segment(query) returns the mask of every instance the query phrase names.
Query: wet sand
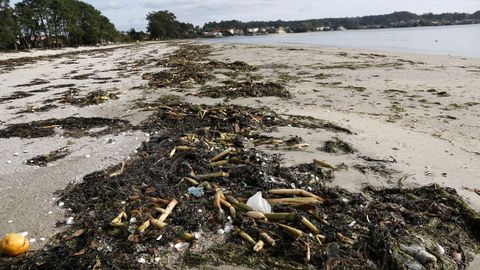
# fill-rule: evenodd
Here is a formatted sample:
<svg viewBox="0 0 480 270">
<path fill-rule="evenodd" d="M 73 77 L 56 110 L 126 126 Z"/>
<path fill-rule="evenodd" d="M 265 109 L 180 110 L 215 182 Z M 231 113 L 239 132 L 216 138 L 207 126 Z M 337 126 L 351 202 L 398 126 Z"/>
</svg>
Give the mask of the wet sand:
<svg viewBox="0 0 480 270">
<path fill-rule="evenodd" d="M 303 46 L 270 46 L 215 44 L 212 58 L 223 61 L 243 61 L 260 69 L 251 73 L 262 81 L 283 82 L 294 96 L 290 99 L 273 97 L 237 98 L 226 102 L 256 107 L 266 106 L 281 114 L 310 116 L 329 121 L 351 130 L 353 135 L 331 132 L 317 133 L 307 129 L 282 128 L 272 134 L 278 137 L 296 135 L 302 137 L 309 146 L 304 151 L 276 150 L 261 146 L 265 151 L 283 153 L 285 164 L 309 163 L 314 158 L 327 161 L 345 169 L 337 171 L 331 184 L 358 191 L 367 184 L 385 187 L 401 185 L 407 187 L 436 183 L 455 188 L 475 209 L 480 210 L 480 196 L 473 190 L 480 187 L 480 145 L 479 106 L 480 59 L 393 53 L 379 53 L 331 48 Z M 159 70 L 155 63 L 165 54 L 176 49 L 164 43 L 152 43 L 99 51 L 87 52 L 35 61 L 3 72 L 0 76 L 1 97 L 11 97 L 15 91 L 33 94 L 29 96 L 0 102 L 0 108 L 4 112 L 0 117 L 1 129 L 10 124 L 72 116 L 116 118 L 127 120 L 134 125 L 147 117 L 149 113 L 135 107 L 136 102 L 154 100 L 164 94 L 172 94 L 172 89 L 150 89 L 142 78 L 143 73 Z M 11 231 L 25 231 L 38 243 L 43 238 L 47 239 L 57 231 L 55 224 L 67 221 L 54 193 L 66 187 L 68 183 L 81 181 L 84 175 L 113 165 L 135 153 L 135 149 L 149 136 L 138 131 L 129 131 L 97 137 L 84 136 L 79 138 L 62 137 L 60 130 L 56 136 L 45 138 L 9 138 L 0 140 L 0 147 L 2 154 L 0 174 L 0 215 L 2 219 L 0 235 Z M 118 92 L 119 99 L 109 100 L 102 104 L 81 107 L 70 104 L 54 103 L 57 107 L 45 112 L 17 113 L 28 108 L 45 106 L 44 101 L 72 88 L 79 88 L 82 94 L 99 90 Z M 71 154 L 44 167 L 27 166 L 25 161 L 38 155 L 43 155 L 62 147 L 69 147 Z M 194 103 L 214 104 L 225 100 L 197 97 L 198 87 L 173 91 Z M 328 153 L 322 150 L 326 142 L 338 139 L 357 149 L 356 153 Z M 226 78 L 221 74 L 215 74 L 218 81 Z M 55 88 L 54 86 L 69 84 L 74 86 Z M 47 87 L 48 91 L 37 91 Z"/>
</svg>

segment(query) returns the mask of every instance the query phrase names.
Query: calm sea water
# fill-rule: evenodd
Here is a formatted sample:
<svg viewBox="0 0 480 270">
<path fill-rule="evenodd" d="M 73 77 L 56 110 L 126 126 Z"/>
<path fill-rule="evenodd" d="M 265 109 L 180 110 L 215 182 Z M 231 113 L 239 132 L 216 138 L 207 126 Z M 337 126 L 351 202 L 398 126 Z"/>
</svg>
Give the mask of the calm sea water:
<svg viewBox="0 0 480 270">
<path fill-rule="evenodd" d="M 354 30 L 323 32 L 317 32 L 293 34 L 257 36 L 245 36 L 224 38 L 208 40 L 210 42 L 243 43 L 264 44 L 298 44 L 321 45 L 346 48 L 356 48 L 380 51 L 391 51 L 459 56 L 480 58 L 480 24 L 475 25 L 449 26 L 405 28 L 364 30 Z"/>
</svg>

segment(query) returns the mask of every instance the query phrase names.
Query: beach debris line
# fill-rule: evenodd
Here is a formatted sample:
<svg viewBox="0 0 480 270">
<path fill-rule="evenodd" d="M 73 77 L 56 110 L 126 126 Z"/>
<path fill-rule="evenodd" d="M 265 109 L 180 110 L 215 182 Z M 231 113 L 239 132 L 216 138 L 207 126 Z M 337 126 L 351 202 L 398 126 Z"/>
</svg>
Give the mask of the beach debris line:
<svg viewBox="0 0 480 270">
<path fill-rule="evenodd" d="M 211 52 L 211 48 L 206 45 L 187 44 L 179 44 L 179 49 L 169 55 L 164 59 L 158 62 L 156 65 L 167 68 L 158 72 L 144 74 L 143 79 L 148 80 L 151 87 L 173 87 L 186 88 L 195 85 L 202 85 L 200 91 L 192 94 L 200 96 L 206 96 L 214 98 L 262 97 L 269 96 L 275 96 L 285 98 L 292 98 L 291 94 L 284 85 L 274 82 L 261 82 L 252 80 L 253 76 L 248 76 L 250 79 L 243 81 L 226 80 L 222 82 L 223 86 L 206 86 L 206 82 L 213 82 L 215 79 L 214 73 L 226 70 L 231 70 L 223 74 L 232 77 L 236 77 L 241 73 L 247 75 L 258 69 L 242 61 L 236 61 L 231 63 L 227 63 L 214 60 L 206 61 Z"/>
<path fill-rule="evenodd" d="M 54 136 L 58 132 L 67 137 L 79 137 L 90 136 L 92 137 L 105 135 L 131 129 L 132 127 L 128 121 L 117 119 L 113 119 L 97 117 L 85 118 L 87 117 L 66 117 L 68 118 L 56 119 L 51 119 L 35 121 L 25 123 L 11 124 L 0 130 L 0 138 L 9 138 L 13 137 L 28 138 L 38 138 Z M 94 128 L 103 128 L 98 131 L 89 131 Z"/>
<path fill-rule="evenodd" d="M 214 98 L 219 98 L 224 97 L 228 98 L 249 97 L 259 97 L 274 96 L 284 98 L 291 98 L 292 96 L 290 92 L 286 88 L 286 87 L 278 83 L 272 82 L 255 82 L 250 80 L 245 82 L 227 81 L 223 82 L 224 86 L 205 86 L 198 92 L 194 94 L 201 97 L 207 96 Z"/>
<path fill-rule="evenodd" d="M 144 142 L 137 156 L 114 167 L 87 175 L 83 182 L 71 186 L 62 192 L 61 199 L 76 221 L 55 237 L 44 250 L 30 252 L 23 258 L 0 258 L 0 265 L 55 269 L 68 267 L 82 269 L 98 266 L 117 268 L 138 268 L 139 263 L 155 267 L 167 266 L 171 268 L 209 266 L 212 262 L 256 268 L 260 265 L 273 269 L 295 268 L 300 269 L 328 268 L 335 269 L 403 269 L 414 265 L 419 269 L 461 269 L 472 260 L 472 253 L 479 248 L 479 232 L 480 216 L 461 199 L 454 190 L 436 185 L 410 189 L 381 189 L 367 188 L 361 193 L 352 193 L 340 188 L 326 187 L 325 182 L 330 180 L 327 168 L 317 162 L 284 167 L 279 156 L 264 153 L 250 147 L 248 143 L 267 129 L 290 124 L 288 120 L 267 110 L 225 105 L 207 106 L 170 101 L 158 106 L 158 110 L 139 127 L 151 135 L 148 142 Z M 247 199 L 260 192 L 272 209 L 253 209 Z M 203 190 L 202 196 L 195 196 L 188 190 L 192 187 Z M 171 155 L 172 149 L 184 149 Z M 113 175 L 119 168 L 123 172 Z"/>
</svg>

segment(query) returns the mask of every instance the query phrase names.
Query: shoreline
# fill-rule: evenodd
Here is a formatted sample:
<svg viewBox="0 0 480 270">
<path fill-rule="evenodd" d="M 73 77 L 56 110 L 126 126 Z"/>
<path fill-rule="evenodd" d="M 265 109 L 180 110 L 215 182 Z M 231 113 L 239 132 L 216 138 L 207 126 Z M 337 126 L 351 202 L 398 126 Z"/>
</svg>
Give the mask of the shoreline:
<svg viewBox="0 0 480 270">
<path fill-rule="evenodd" d="M 338 48 L 346 50 L 373 51 L 380 53 L 402 53 L 409 54 L 449 56 L 480 59 L 480 56 L 476 50 L 470 46 L 462 49 L 468 53 L 461 53 L 451 52 L 449 48 L 456 47 L 463 44 L 456 43 L 449 40 L 443 40 L 440 34 L 429 36 L 432 39 L 427 48 L 423 37 L 415 36 L 417 34 L 415 30 L 438 30 L 438 26 L 433 26 L 429 28 L 425 27 L 370 29 L 360 29 L 354 30 L 317 32 L 295 33 L 281 35 L 275 34 L 269 35 L 247 36 L 238 36 L 213 39 L 208 43 L 244 44 L 257 45 L 281 45 L 304 46 L 313 46 Z M 402 31 L 407 32 L 416 39 L 421 39 L 418 44 L 404 42 L 407 37 L 398 36 Z M 474 44 L 476 40 L 467 39 L 466 34 L 462 34 L 456 38 L 470 44 Z M 444 26 L 447 27 L 471 27 L 478 32 L 479 23 L 470 25 L 454 26 Z M 382 42 L 383 46 L 381 47 L 374 43 L 371 39 L 384 39 L 388 39 Z M 438 51 L 431 49 L 443 44 L 446 42 Z M 323 39 L 311 37 L 316 35 L 323 36 Z M 347 40 L 352 40 L 352 42 L 345 44 L 341 44 Z M 396 43 L 392 43 L 389 39 L 396 40 Z M 397 35 L 388 35 L 389 31 Z M 257 40 L 257 42 L 251 42 L 248 40 Z M 362 33 L 363 31 L 369 33 Z M 387 34 L 381 34 L 386 32 Z"/>
<path fill-rule="evenodd" d="M 264 134 L 276 137 L 300 136 L 309 145 L 306 150 L 296 151 L 258 147 L 264 152 L 282 154 L 287 165 L 304 163 L 319 158 L 338 165 L 345 164 L 349 170 L 338 172 L 330 184 L 340 186 L 356 192 L 367 183 L 381 187 L 414 187 L 418 184 L 438 183 L 444 186 L 453 186 L 478 211 L 480 207 L 480 196 L 475 193 L 475 179 L 479 179 L 480 146 L 479 127 L 475 126 L 480 117 L 479 110 L 480 94 L 475 92 L 478 82 L 478 72 L 468 70 L 480 70 L 480 59 L 467 59 L 439 56 L 386 53 L 381 54 L 364 51 L 284 45 L 254 46 L 246 44 L 212 44 L 214 54 L 210 58 L 225 62 L 243 61 L 260 69 L 247 76 L 258 77 L 261 82 L 282 82 L 292 94 L 294 98 L 260 97 L 232 98 L 227 103 L 255 107 L 267 106 L 282 115 L 299 115 L 322 119 L 352 131 L 351 135 L 326 130 L 316 134 L 306 128 L 285 127 Z M 151 114 L 134 107 L 139 100 L 148 103 L 165 94 L 177 94 L 184 97 L 187 102 L 195 104 L 212 104 L 223 102 L 224 98 L 207 98 L 195 96 L 199 87 L 180 88 L 175 92 L 169 89 L 149 89 L 141 75 L 150 71 L 158 71 L 157 62 L 174 49 L 161 42 L 129 47 L 114 48 L 105 52 L 82 52 L 72 58 L 49 59 L 50 70 L 44 67 L 44 62 L 32 63 L 0 75 L 0 84 L 10 90 L 1 94 L 4 98 L 18 91 L 29 92 L 51 87 L 47 92 L 36 92 L 31 96 L 2 101 L 0 106 L 11 114 L 3 115 L 1 129 L 10 124 L 64 117 L 118 117 L 137 124 Z M 63 213 L 50 200 L 55 190 L 62 189 L 72 180 L 79 182 L 84 175 L 113 165 L 134 154 L 142 141 L 148 141 L 147 134 L 127 132 L 101 137 L 30 139 L 3 139 L 2 149 L 15 144 L 17 148 L 4 151 L 4 158 L 1 162 L 7 164 L 0 175 L 10 180 L 13 188 L 8 191 L 0 189 L 1 209 L 9 209 L 4 220 L 13 222 L 6 224 L 0 234 L 20 228 L 36 233 L 33 238 L 45 237 L 54 232 L 53 224 L 62 218 Z M 79 107 L 75 104 L 62 104 L 48 112 L 15 114 L 28 106 L 40 106 L 45 99 L 65 94 L 68 85 L 58 89 L 54 86 L 72 82 L 83 92 L 101 89 L 118 93 L 119 99 L 110 99 L 105 103 Z M 73 154 L 54 162 L 48 168 L 35 168 L 24 164 L 24 160 L 57 149 L 60 142 L 70 147 Z M 357 152 L 328 153 L 321 150 L 325 143 L 336 138 L 352 146 Z M 18 212 L 27 217 L 21 224 L 14 217 Z M 40 78 L 50 82 L 24 86 Z M 66 178 L 63 168 L 77 168 L 84 171 L 69 171 Z M 23 199 L 25 189 L 33 200 Z M 48 217 L 48 211 L 56 211 L 55 217 Z M 229 78 L 218 72 L 218 80 Z M 71 80 L 80 75 L 88 75 L 83 79 Z M 37 182 L 25 181 L 33 178 L 43 179 Z M 44 213 L 33 215 L 40 207 Z M 52 184 L 42 187 L 42 180 Z M 242 74 L 234 80 L 243 80 Z M 40 205 L 34 206 L 39 199 Z"/>
</svg>

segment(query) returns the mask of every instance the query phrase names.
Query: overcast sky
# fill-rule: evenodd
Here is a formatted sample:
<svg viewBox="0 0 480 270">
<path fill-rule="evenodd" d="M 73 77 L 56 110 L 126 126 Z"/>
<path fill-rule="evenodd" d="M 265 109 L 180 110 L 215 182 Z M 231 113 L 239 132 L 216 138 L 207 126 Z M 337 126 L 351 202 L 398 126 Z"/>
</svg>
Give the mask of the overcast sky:
<svg viewBox="0 0 480 270">
<path fill-rule="evenodd" d="M 372 15 L 384 14 L 396 11 L 410 11 L 416 13 L 432 12 L 436 13 L 449 12 L 467 12 L 472 13 L 480 9 L 480 0 L 332 0 L 221 0 L 140 0 L 136 1 L 128 0 L 84 0 L 102 11 L 116 26 L 120 30 L 127 30 L 132 27 L 142 31 L 146 25 L 145 17 L 148 12 L 167 9 L 175 14 L 180 21 L 187 22 L 202 26 L 205 22 L 235 19 L 244 21 L 259 20 L 275 20 L 279 19 L 286 20 Z"/>
</svg>

